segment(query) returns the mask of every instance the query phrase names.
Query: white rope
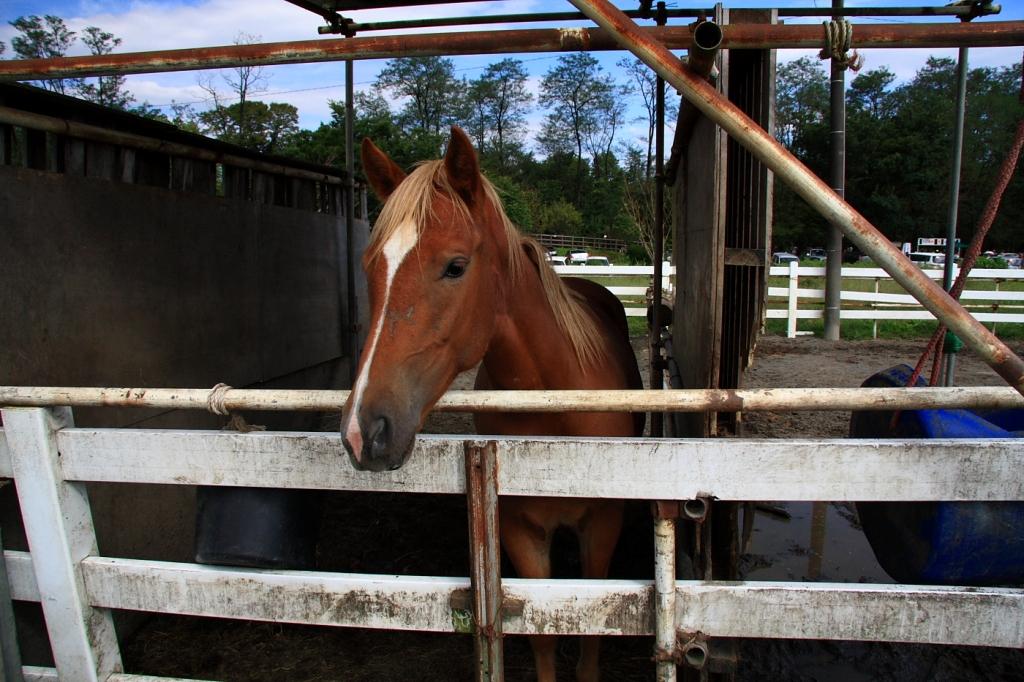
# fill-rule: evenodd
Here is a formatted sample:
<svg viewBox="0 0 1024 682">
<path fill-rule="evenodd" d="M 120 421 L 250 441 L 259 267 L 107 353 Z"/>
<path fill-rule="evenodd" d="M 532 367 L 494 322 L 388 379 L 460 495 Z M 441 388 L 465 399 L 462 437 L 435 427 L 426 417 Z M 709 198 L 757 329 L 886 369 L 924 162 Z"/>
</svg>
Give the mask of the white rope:
<svg viewBox="0 0 1024 682">
<path fill-rule="evenodd" d="M 848 68 L 857 72 L 863 64 L 863 59 L 854 49 L 851 54 L 853 26 L 846 18 L 823 22 L 825 33 L 825 45 L 818 55 L 822 59 L 833 59 L 837 65 L 844 69 Z"/>
<path fill-rule="evenodd" d="M 225 404 L 226 393 L 233 388 L 225 383 L 218 383 L 212 389 L 207 399 L 207 407 L 209 411 L 218 416 L 228 416 L 229 412 Z"/>
</svg>

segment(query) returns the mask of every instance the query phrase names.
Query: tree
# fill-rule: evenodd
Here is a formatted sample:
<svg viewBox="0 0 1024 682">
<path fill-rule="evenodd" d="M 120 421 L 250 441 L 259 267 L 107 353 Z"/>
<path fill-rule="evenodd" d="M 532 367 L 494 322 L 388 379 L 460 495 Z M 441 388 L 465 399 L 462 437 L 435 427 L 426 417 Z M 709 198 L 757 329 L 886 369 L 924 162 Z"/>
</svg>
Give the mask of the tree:
<svg viewBox="0 0 1024 682">
<path fill-rule="evenodd" d="M 419 129 L 439 139 L 449 126 L 467 118 L 465 104 L 462 94 L 467 87 L 454 76 L 454 66 L 451 59 L 433 56 L 391 59 L 379 74 L 374 84 L 376 89 L 389 92 L 396 98 L 403 98 L 407 101 L 398 116 L 399 125 L 406 131 Z M 435 154 L 440 152 L 439 145 Z"/>
<path fill-rule="evenodd" d="M 202 132 L 222 140 L 265 153 L 277 153 L 290 142 L 290 137 L 298 132 L 298 109 L 292 105 L 284 103 L 265 103 L 258 101 L 251 101 L 245 104 L 245 113 L 243 118 L 243 104 L 240 102 L 198 113 L 198 121 Z"/>
<path fill-rule="evenodd" d="M 120 75 L 98 77 L 96 84 L 88 83 L 83 79 L 75 89 L 77 95 L 83 99 L 102 105 L 126 111 L 135 100 L 134 96 L 125 89 L 125 77 Z M 112 53 L 114 49 L 122 43 L 121 39 L 94 26 L 88 26 L 83 32 L 82 40 L 93 55 L 103 55 Z M 147 110 L 143 104 L 143 111 Z"/>
<path fill-rule="evenodd" d="M 597 60 L 587 53 L 574 53 L 561 56 L 555 66 L 545 74 L 541 86 L 540 103 L 550 110 L 545 120 L 539 141 L 550 155 L 573 150 L 576 162 L 575 203 L 579 205 L 582 187 L 584 143 L 589 143 L 594 152 L 603 146 L 599 129 L 604 124 L 611 124 L 616 118 L 613 78 L 604 73 Z"/>
<path fill-rule="evenodd" d="M 217 135 L 228 135 L 233 142 L 247 146 L 255 145 L 260 133 L 256 130 L 263 124 L 254 117 L 266 117 L 266 108 L 254 108 L 250 106 L 252 97 L 265 91 L 268 80 L 261 66 L 241 66 L 232 69 L 221 77 L 224 84 L 228 86 L 230 95 L 222 94 L 212 76 L 206 75 L 200 76 L 197 80 L 200 87 L 207 92 L 214 105 L 211 110 L 200 115 L 202 119 L 201 126 L 205 126 Z M 259 36 L 239 32 L 233 42 L 237 45 L 255 44 L 260 40 Z M 229 107 L 226 103 L 229 99 L 233 102 Z"/>
<path fill-rule="evenodd" d="M 20 17 L 8 23 L 21 34 L 11 39 L 11 46 L 16 56 L 22 59 L 50 58 L 63 57 L 75 39 L 75 32 L 68 29 L 62 18 L 52 15 L 46 15 L 42 18 L 36 15 Z M 41 82 L 42 87 L 63 94 L 81 81 L 77 79 L 52 79 Z"/>
<path fill-rule="evenodd" d="M 823 133 L 827 136 L 827 126 L 829 107 L 829 91 L 828 78 L 820 60 L 814 57 L 804 57 L 780 66 L 777 73 L 776 118 L 776 136 L 788 149 L 799 156 L 805 155 L 813 148 Z"/>
<path fill-rule="evenodd" d="M 643 120 L 647 123 L 646 148 L 646 154 L 644 166 L 644 178 L 650 178 L 654 173 L 653 165 L 656 128 L 657 124 L 657 75 L 641 61 L 636 58 L 619 60 L 616 65 L 625 72 L 633 84 L 631 94 L 639 93 L 644 106 L 646 118 L 636 120 Z M 678 101 L 674 98 L 666 98 L 664 106 L 664 121 L 675 121 L 678 116 Z"/>
<path fill-rule="evenodd" d="M 482 77 L 470 83 L 468 98 L 470 106 L 469 126 L 482 156 L 493 156 L 495 164 L 500 170 L 508 168 L 516 151 L 520 148 L 525 129 L 526 116 L 534 96 L 526 88 L 528 75 L 521 61 L 509 58 L 488 66 Z"/>
</svg>

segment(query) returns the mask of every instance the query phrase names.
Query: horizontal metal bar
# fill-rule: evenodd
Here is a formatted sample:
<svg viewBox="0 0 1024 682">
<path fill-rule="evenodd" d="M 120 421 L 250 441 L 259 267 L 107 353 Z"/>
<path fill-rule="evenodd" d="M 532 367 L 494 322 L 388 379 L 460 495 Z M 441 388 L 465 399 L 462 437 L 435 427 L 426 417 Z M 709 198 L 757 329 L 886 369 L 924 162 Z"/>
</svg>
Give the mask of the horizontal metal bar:
<svg viewBox="0 0 1024 682">
<path fill-rule="evenodd" d="M 643 499 L 692 499 L 706 494 L 723 500 L 1024 500 L 1024 448 L 1019 440 L 771 440 L 727 439 L 699 440 L 502 438 L 498 440 L 499 487 L 503 495 Z M 464 443 L 492 439 L 419 435 L 408 462 L 399 470 L 372 474 L 356 471 L 347 463 L 338 434 L 301 433 L 91 429 L 65 429 L 58 434 L 63 475 L 69 480 L 110 482 L 212 485 L 459 494 L 465 493 Z"/>
<path fill-rule="evenodd" d="M 45 59 L 0 61 L 0 80 L 26 80 L 190 70 L 278 64 L 424 56 L 621 50 L 610 33 L 600 28 L 569 28 L 415 34 L 299 41 Z M 856 25 L 852 39 L 852 48 L 985 47 L 1024 45 L 1024 21 L 1001 22 Z M 724 26 L 722 49 L 824 48 L 824 31 L 820 25 L 738 24 Z M 687 49 L 692 42 L 690 26 L 642 28 L 643 34 L 671 49 Z"/>
<path fill-rule="evenodd" d="M 346 30 L 355 33 L 374 31 L 387 31 L 414 28 L 435 28 L 439 27 L 507 23 L 528 23 L 573 21 L 587 19 L 581 12 L 552 12 L 547 13 L 463 16 L 372 22 L 356 22 L 334 31 L 327 27 L 320 28 L 321 33 L 340 32 Z M 781 17 L 819 16 L 823 17 L 842 16 L 861 16 L 882 17 L 905 16 L 946 16 L 967 18 L 996 14 L 1000 11 L 998 6 L 981 7 L 967 6 L 941 6 L 937 7 L 885 7 L 831 8 L 778 8 L 774 10 Z M 693 18 L 714 16 L 715 7 L 705 8 L 667 9 L 662 15 L 667 18 Z M 654 13 L 635 10 L 624 10 L 625 14 L 633 18 L 652 19 Z M 757 11 L 766 11 L 766 8 L 757 8 Z M 297 4 L 300 0 L 287 0 Z M 732 7 L 733 11 L 745 9 Z M 312 10 L 319 14 L 323 12 Z"/>
<path fill-rule="evenodd" d="M 676 616 L 679 629 L 702 632 L 713 637 L 733 637 L 889 641 L 1008 647 L 1024 647 L 1024 590 L 1014 589 L 823 583 L 677 581 Z M 220 568 L 188 564 L 94 557 L 82 562 L 87 589 L 97 606 L 180 614 L 338 626 L 453 632 L 452 610 L 469 604 L 469 579 Z M 503 627 L 505 634 L 652 635 L 652 585 L 650 581 L 604 580 L 538 580 L 504 579 Z"/>
<path fill-rule="evenodd" d="M 1013 388 L 994 387 L 862 388 L 785 388 L 717 389 L 514 391 L 450 391 L 437 403 L 435 410 L 441 412 L 634 412 L 640 411 L 699 412 L 846 410 L 873 410 L 951 408 L 980 409 L 1024 406 L 1024 399 Z M 19 407 L 72 406 L 142 407 L 168 409 L 208 409 L 211 389 L 36 387 L 0 386 L 0 406 Z M 224 407 L 229 410 L 286 411 L 341 411 L 349 391 L 270 389 L 231 389 L 223 393 Z M 0 440 L 0 456 L 5 444 Z"/>
<path fill-rule="evenodd" d="M 118 131 L 70 120 L 33 113 L 0 105 L 0 123 L 4 123 L 76 138 L 107 143 L 174 156 L 224 164 L 282 176 L 315 181 L 331 185 L 343 185 L 343 172 L 331 175 L 217 151 L 200 147 L 122 131 Z"/>
</svg>

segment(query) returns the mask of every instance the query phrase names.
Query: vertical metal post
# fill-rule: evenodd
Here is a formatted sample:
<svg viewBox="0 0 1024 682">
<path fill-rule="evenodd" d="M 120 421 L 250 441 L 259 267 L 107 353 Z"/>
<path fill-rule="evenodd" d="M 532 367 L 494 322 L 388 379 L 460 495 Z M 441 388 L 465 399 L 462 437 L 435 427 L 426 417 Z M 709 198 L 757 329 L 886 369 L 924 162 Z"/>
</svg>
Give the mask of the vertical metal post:
<svg viewBox="0 0 1024 682">
<path fill-rule="evenodd" d="M 480 682 L 500 682 L 504 679 L 502 631 L 502 589 L 501 584 L 498 515 L 497 464 L 497 443 L 491 441 L 484 444 L 468 442 L 465 449 L 469 528 L 470 532 L 471 580 L 475 629 L 476 679 Z"/>
<path fill-rule="evenodd" d="M 94 608 L 89 604 L 80 563 L 86 557 L 99 554 L 85 484 L 64 481 L 57 444 L 57 432 L 73 425 L 70 408 L 22 408 L 3 410 L 3 423 L 11 454 L 12 467 L 49 637 L 52 644 L 55 663 L 59 678 L 87 682 L 103 682 L 111 673 L 123 671 L 110 610 Z"/>
<path fill-rule="evenodd" d="M 943 287 L 948 291 L 952 288 L 954 277 L 955 246 L 957 231 L 959 198 L 965 119 L 965 113 L 968 67 L 968 47 L 959 47 L 957 78 L 957 92 L 950 190 L 950 200 L 947 217 L 946 244 L 946 261 L 944 266 Z M 946 363 L 943 381 L 943 386 L 952 386 L 954 379 L 956 355 L 950 352 L 945 358 Z"/>
<path fill-rule="evenodd" d="M 845 197 L 845 140 L 846 130 L 845 81 L 846 67 L 833 58 L 831 62 L 830 103 L 830 171 L 831 187 L 841 199 Z M 829 226 L 827 247 L 824 324 L 824 339 L 837 341 L 840 337 L 841 297 L 842 281 L 841 277 L 843 241 L 843 233 L 839 226 L 833 223 Z M 834 20 L 842 20 L 843 0 L 833 0 Z"/>
<path fill-rule="evenodd" d="M 16 633 L 16 625 L 5 559 L 3 553 L 2 535 L 0 535 L 0 671 L 2 678 L 8 682 L 22 682 L 23 678 L 21 660 Z"/>
<path fill-rule="evenodd" d="M 654 575 L 655 597 L 655 642 L 656 678 L 658 682 L 675 682 L 677 661 L 676 642 L 676 520 L 679 515 L 679 503 L 675 501 L 660 501 L 654 503 L 654 518 L 655 568 Z"/>
<path fill-rule="evenodd" d="M 344 190 L 344 202 L 346 233 L 346 244 L 348 323 L 349 348 L 351 353 L 351 360 L 349 364 L 349 384 L 354 384 L 360 354 L 358 325 L 359 321 L 358 300 L 356 293 L 356 272 L 359 262 L 354 253 L 355 245 L 355 162 L 354 139 L 354 69 L 352 60 L 345 60 L 345 164 L 346 176 Z"/>
<path fill-rule="evenodd" d="M 650 331 L 650 389 L 655 390 L 663 389 L 663 368 L 661 354 L 661 306 L 663 290 L 662 276 L 663 278 L 664 208 L 664 81 L 659 75 L 656 80 L 656 128 L 655 133 L 656 155 L 655 161 L 654 254 L 654 269 L 652 287 L 653 292 L 652 327 Z M 663 415 L 659 412 L 651 412 L 651 437 L 658 438 L 664 436 Z"/>
</svg>

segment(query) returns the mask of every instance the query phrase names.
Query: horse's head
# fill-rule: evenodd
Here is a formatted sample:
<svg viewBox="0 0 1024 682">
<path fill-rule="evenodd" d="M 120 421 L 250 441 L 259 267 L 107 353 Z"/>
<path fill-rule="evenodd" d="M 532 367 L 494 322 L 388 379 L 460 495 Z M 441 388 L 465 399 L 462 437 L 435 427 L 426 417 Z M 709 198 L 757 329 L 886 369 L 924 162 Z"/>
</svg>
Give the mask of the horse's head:
<svg viewBox="0 0 1024 682">
<path fill-rule="evenodd" d="M 476 365 L 485 353 L 503 302 L 507 281 L 510 233 L 492 187 L 481 175 L 471 142 L 462 130 L 455 128 L 444 160 L 423 163 L 407 175 L 367 138 L 362 143 L 362 162 L 369 184 L 384 203 L 363 262 L 368 284 L 371 313 L 369 335 L 360 360 L 358 376 L 342 416 L 341 431 L 346 449 L 356 469 L 376 471 L 396 469 L 403 464 L 428 413 L 459 373 Z"/>
</svg>

